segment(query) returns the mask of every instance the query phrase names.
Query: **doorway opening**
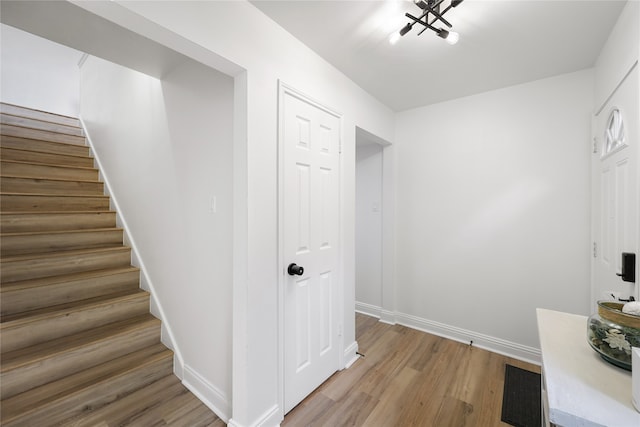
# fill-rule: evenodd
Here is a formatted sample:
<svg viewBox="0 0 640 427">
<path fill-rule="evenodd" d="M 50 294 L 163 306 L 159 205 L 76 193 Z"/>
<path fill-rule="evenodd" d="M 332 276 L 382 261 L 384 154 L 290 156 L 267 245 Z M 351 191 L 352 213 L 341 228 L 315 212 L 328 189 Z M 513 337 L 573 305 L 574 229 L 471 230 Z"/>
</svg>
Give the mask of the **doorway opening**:
<svg viewBox="0 0 640 427">
<path fill-rule="evenodd" d="M 356 127 L 356 198 L 355 202 L 356 260 L 355 289 L 356 311 L 376 317 L 388 323 L 395 323 L 395 301 L 393 287 L 393 215 L 394 209 L 392 185 L 393 176 L 392 147 L 391 143 L 363 129 Z"/>
</svg>

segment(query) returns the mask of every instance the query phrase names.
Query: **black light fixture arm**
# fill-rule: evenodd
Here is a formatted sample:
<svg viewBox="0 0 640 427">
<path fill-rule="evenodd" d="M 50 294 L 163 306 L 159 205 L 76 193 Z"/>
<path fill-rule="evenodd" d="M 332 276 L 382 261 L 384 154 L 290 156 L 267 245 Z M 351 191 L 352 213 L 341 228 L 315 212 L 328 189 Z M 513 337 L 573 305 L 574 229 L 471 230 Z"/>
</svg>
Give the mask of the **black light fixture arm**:
<svg viewBox="0 0 640 427">
<path fill-rule="evenodd" d="M 453 7 L 452 4 L 453 2 L 447 6 L 441 14 L 442 15 L 443 15 Z M 433 18 L 429 24 L 433 25 L 438 19 L 436 16 L 435 18 Z M 423 28 L 418 34 L 419 35 L 421 35 L 428 27 Z M 448 26 L 451 28 L 451 25 Z"/>
<path fill-rule="evenodd" d="M 420 19 L 426 15 L 424 14 L 419 18 L 416 17 L 409 13 L 404 14 L 408 18 L 413 20 L 414 22 L 410 24 L 412 26 L 416 24 L 416 23 L 420 23 L 421 25 L 425 26 L 425 31 L 427 28 L 437 32 L 440 30 L 430 25 L 426 20 L 426 18 L 424 22 Z"/>
<path fill-rule="evenodd" d="M 444 9 L 446 10 L 441 14 L 437 12 L 432 8 L 431 7 L 427 7 L 428 11 L 433 14 L 436 18 L 437 19 L 441 21 L 450 28 L 453 26 L 442 16 L 448 9 Z"/>
<path fill-rule="evenodd" d="M 413 0 L 414 4 L 421 9 L 421 13 L 418 18 L 410 13 L 404 15 L 412 21 L 407 23 L 400 31 L 390 38 L 390 43 L 395 43 L 399 37 L 406 35 L 412 29 L 414 25 L 418 23 L 424 27 L 417 35 L 421 35 L 427 28 L 433 31 L 440 37 L 445 39 L 451 44 L 455 44 L 458 40 L 459 35 L 455 32 L 443 28 L 439 28 L 432 26 L 438 21 L 442 22 L 448 29 L 452 28 L 452 24 L 443 17 L 450 9 L 458 6 L 464 0 L 450 0 L 445 8 L 440 12 L 440 8 L 444 0 Z M 428 15 L 433 14 L 433 19 Z"/>
<path fill-rule="evenodd" d="M 433 23 L 436 19 L 441 21 L 450 28 L 453 26 L 442 16 L 451 8 L 452 3 L 440 14 L 440 5 L 445 0 L 414 0 L 414 4 L 424 11 L 420 18 L 420 21 L 424 16 L 424 22 L 428 22 L 428 13 L 432 13 L 436 18 L 430 23 Z"/>
</svg>

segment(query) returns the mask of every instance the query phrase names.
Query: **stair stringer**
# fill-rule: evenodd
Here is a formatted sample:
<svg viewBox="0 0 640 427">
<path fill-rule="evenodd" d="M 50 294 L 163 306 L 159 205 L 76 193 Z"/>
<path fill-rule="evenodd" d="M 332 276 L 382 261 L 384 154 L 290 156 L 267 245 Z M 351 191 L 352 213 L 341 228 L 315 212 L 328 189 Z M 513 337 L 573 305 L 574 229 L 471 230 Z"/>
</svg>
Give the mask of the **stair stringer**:
<svg viewBox="0 0 640 427">
<path fill-rule="evenodd" d="M 99 155 L 95 149 L 89 132 L 82 118 L 83 117 L 79 117 L 80 125 L 84 132 L 86 142 L 95 161 L 99 171 L 100 177 L 104 184 L 104 189 L 105 195 L 108 195 L 113 209 L 116 213 L 116 224 L 123 229 L 123 236 L 124 244 L 131 248 L 131 264 L 140 269 L 140 287 L 144 290 L 150 292 L 150 312 L 161 321 L 161 342 L 174 352 L 174 373 L 182 382 L 184 379 L 184 360 L 167 317 L 161 303 L 157 297 L 157 293 L 151 280 L 129 227 L 126 221 L 121 215 L 116 195 L 112 192 L 109 178 L 101 164 Z"/>
</svg>

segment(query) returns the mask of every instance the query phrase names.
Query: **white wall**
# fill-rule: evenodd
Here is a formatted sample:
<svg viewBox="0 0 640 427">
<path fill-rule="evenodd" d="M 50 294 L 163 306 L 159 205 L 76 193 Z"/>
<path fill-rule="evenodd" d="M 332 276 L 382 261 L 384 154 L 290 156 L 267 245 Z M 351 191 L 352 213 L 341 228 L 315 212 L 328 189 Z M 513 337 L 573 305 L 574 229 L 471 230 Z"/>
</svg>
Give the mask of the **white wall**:
<svg viewBox="0 0 640 427">
<path fill-rule="evenodd" d="M 145 269 L 164 321 L 174 339 L 184 366 L 176 367 L 188 384 L 193 385 L 220 412 L 228 415 L 231 390 L 231 331 L 233 219 L 232 215 L 233 80 L 227 76 L 192 61 L 186 62 L 167 73 L 162 81 L 91 56 L 81 68 L 82 86 L 81 115 L 122 216 Z"/>
<path fill-rule="evenodd" d="M 81 52 L 28 33 L 4 24 L 0 24 L 0 62 L 1 66 L 0 79 L 0 100 L 3 102 L 74 117 L 78 117 L 79 109 L 79 90 L 78 63 L 82 56 Z"/>
<path fill-rule="evenodd" d="M 620 15 L 604 46 L 597 59 L 595 66 L 595 112 L 598 112 L 614 90 L 621 82 L 633 65 L 639 59 L 640 41 L 640 1 L 628 1 Z"/>
<path fill-rule="evenodd" d="M 588 315 L 589 299 L 589 202 L 590 117 L 593 107 L 593 70 L 585 70 L 399 113 L 397 117 L 396 144 L 397 168 L 397 260 L 396 264 L 397 304 L 400 320 L 454 335 L 461 339 L 484 335 L 486 345 L 494 345 L 503 351 L 522 350 L 521 357 L 535 358 L 538 345 L 535 308 L 540 307 Z"/>
<path fill-rule="evenodd" d="M 355 294 L 356 302 L 378 308 L 382 307 L 382 211 L 383 207 L 382 198 L 382 169 L 383 163 L 382 146 L 374 143 L 363 145 L 358 144 L 356 150 L 356 216 L 355 221 L 356 243 L 356 275 Z"/>
<path fill-rule="evenodd" d="M 134 2 L 102 2 L 98 8 L 93 2 L 80 2 L 76 4 L 152 38 L 163 37 L 163 42 L 176 41 L 176 49 L 184 45 L 183 40 L 215 54 L 247 71 L 236 77 L 236 89 L 239 81 L 246 83 L 246 91 L 236 91 L 236 98 L 246 101 L 246 117 L 234 117 L 235 122 L 246 119 L 246 126 L 238 126 L 234 139 L 245 147 L 235 147 L 247 154 L 243 159 L 234 158 L 235 166 L 244 166 L 245 177 L 234 176 L 236 182 L 243 179 L 246 211 L 236 213 L 246 216 L 246 227 L 235 234 L 234 248 L 243 244 L 241 233 L 247 236 L 241 251 L 246 261 L 234 268 L 233 327 L 233 425 L 275 424 L 283 418 L 281 403 L 281 338 L 279 334 L 279 280 L 284 274 L 278 261 L 277 198 L 277 91 L 279 79 L 342 114 L 343 137 L 342 166 L 343 189 L 341 197 L 343 233 L 341 237 L 344 260 L 341 266 L 344 292 L 341 300 L 344 316 L 343 344 L 346 358 L 355 356 L 355 249 L 355 126 L 360 126 L 388 141 L 392 141 L 394 116 L 392 112 L 247 2 Z"/>
</svg>

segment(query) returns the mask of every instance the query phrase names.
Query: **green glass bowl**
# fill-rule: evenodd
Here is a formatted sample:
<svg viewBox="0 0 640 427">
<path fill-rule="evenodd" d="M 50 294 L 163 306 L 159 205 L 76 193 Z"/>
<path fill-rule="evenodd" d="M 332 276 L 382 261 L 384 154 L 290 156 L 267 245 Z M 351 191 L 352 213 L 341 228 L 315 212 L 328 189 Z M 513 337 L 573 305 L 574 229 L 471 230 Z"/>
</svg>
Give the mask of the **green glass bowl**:
<svg viewBox="0 0 640 427">
<path fill-rule="evenodd" d="M 640 347 L 640 328 L 636 327 L 640 324 L 640 317 L 622 313 L 621 309 L 623 304 L 607 301 L 598 301 L 598 313 L 593 314 L 588 319 L 587 332 L 587 339 L 589 344 L 603 359 L 612 364 L 627 370 L 631 371 L 631 347 Z"/>
</svg>

